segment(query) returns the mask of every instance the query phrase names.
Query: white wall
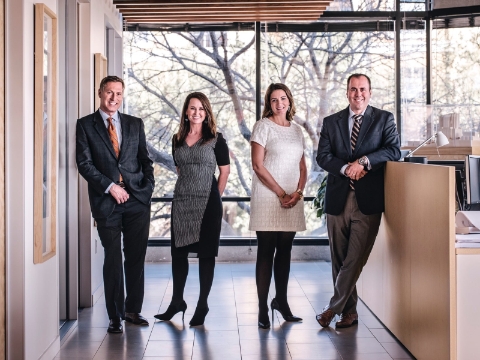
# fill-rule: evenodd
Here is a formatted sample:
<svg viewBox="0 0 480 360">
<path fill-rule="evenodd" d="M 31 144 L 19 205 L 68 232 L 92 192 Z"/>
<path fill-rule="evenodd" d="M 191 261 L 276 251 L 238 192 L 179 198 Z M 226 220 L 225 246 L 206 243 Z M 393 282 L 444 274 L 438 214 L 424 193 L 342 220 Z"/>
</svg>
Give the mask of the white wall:
<svg viewBox="0 0 480 360">
<path fill-rule="evenodd" d="M 11 0 L 6 2 L 6 181 L 7 194 L 6 201 L 7 212 L 6 216 L 7 238 L 7 355 L 9 359 L 39 359 L 45 352 L 54 355 L 59 348 L 58 289 L 58 255 L 43 263 L 34 265 L 33 260 L 33 215 L 34 121 L 34 59 L 33 55 L 34 41 L 34 0 Z M 42 0 L 52 11 L 56 12 L 56 0 Z"/>
<path fill-rule="evenodd" d="M 34 129 L 34 0 L 5 0 L 5 21 L 6 45 L 5 52 L 5 116 L 6 208 L 7 344 L 7 358 L 15 360 L 26 359 L 52 359 L 59 350 L 59 261 L 57 255 L 41 264 L 33 264 L 33 209 Z M 109 0 L 92 0 L 80 6 L 89 5 L 86 14 L 87 33 L 84 37 L 86 43 L 80 46 L 86 53 L 81 54 L 87 61 L 80 70 L 79 115 L 83 116 L 93 111 L 93 54 L 97 52 L 105 53 L 105 20 L 118 31 L 121 37 L 121 19 Z M 92 284 L 92 288 L 99 287 L 101 283 L 101 265 L 103 261 L 103 250 L 98 242 L 96 252 L 92 235 Z M 57 13 L 57 0 L 42 0 L 53 12 Z M 58 83 L 60 89 L 66 85 Z"/>
<path fill-rule="evenodd" d="M 94 112 L 94 99 L 97 89 L 94 89 L 94 53 L 101 53 L 106 57 L 106 30 L 107 26 L 115 31 L 115 37 L 122 37 L 122 25 L 121 18 L 118 12 L 109 0 L 93 0 L 80 4 L 79 13 L 80 21 L 79 58 L 80 77 L 79 90 L 80 99 L 79 110 L 79 118 Z M 81 249 L 80 280 L 81 291 L 80 298 L 80 306 L 89 306 L 103 295 L 103 278 L 102 273 L 104 253 L 100 240 L 92 219 L 88 199 L 86 182 L 82 179 L 80 183 L 80 236 L 79 240 Z"/>
</svg>

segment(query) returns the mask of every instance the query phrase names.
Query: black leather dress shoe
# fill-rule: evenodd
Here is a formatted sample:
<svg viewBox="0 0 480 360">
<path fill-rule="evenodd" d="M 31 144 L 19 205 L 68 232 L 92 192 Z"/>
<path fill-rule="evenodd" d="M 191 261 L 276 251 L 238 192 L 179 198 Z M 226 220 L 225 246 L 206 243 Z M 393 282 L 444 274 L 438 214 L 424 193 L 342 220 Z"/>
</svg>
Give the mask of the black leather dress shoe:
<svg viewBox="0 0 480 360">
<path fill-rule="evenodd" d="M 125 316 L 125 321 L 132 323 L 136 325 L 147 325 L 148 327 L 149 323 L 148 320 L 139 313 L 127 313 L 126 311 Z"/>
<path fill-rule="evenodd" d="M 121 323 L 120 319 L 110 319 L 109 325 L 107 331 L 109 333 L 122 333 L 123 331 L 123 327 Z"/>
</svg>

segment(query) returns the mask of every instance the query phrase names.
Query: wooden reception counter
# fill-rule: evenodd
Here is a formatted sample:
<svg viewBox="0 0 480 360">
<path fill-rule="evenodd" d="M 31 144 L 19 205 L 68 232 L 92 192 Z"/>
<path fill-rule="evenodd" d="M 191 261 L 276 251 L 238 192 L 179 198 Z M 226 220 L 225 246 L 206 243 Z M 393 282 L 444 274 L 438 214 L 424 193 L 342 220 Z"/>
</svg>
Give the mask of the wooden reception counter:
<svg viewBox="0 0 480 360">
<path fill-rule="evenodd" d="M 439 360 L 457 359 L 457 281 L 455 243 L 455 207 L 454 196 L 455 180 L 453 167 L 397 162 L 389 162 L 386 167 L 386 209 L 374 248 L 358 282 L 358 292 L 360 297 L 379 319 L 404 345 L 417 359 Z"/>
</svg>

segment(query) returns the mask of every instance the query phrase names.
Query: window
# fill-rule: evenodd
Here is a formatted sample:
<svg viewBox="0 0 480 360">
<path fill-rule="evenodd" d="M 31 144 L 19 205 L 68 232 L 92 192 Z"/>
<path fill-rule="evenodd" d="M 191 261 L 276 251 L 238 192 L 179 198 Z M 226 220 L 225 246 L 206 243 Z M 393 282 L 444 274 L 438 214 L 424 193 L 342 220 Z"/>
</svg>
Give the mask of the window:
<svg viewBox="0 0 480 360">
<path fill-rule="evenodd" d="M 222 228 L 222 236 L 252 236 L 248 230 L 249 214 L 249 201 L 252 171 L 250 161 L 250 150 L 249 141 L 252 127 L 256 120 L 255 109 L 255 35 L 253 31 L 228 32 L 130 32 L 126 34 L 125 57 L 128 98 L 127 111 L 140 117 L 145 121 L 146 131 L 149 149 L 157 165 L 155 169 L 156 186 L 154 197 L 171 199 L 177 175 L 171 154 L 171 140 L 178 128 L 180 112 L 187 94 L 193 91 L 201 91 L 209 97 L 216 115 L 218 128 L 227 140 L 230 149 L 231 163 L 231 172 L 224 196 L 231 197 L 244 197 L 246 201 L 224 201 L 224 222 Z M 152 218 L 151 237 L 170 237 L 170 202 L 161 201 L 154 204 L 152 208 Z"/>
<path fill-rule="evenodd" d="M 303 127 L 307 148 L 308 181 L 305 191 L 305 196 L 315 196 L 325 173 L 316 163 L 319 134 L 324 118 L 347 107 L 346 91 L 347 87 L 346 82 L 349 75 L 353 73 L 366 73 L 371 77 L 373 90 L 371 105 L 393 112 L 394 106 L 394 48 L 393 33 L 381 32 L 344 32 L 340 33 L 330 32 L 266 32 L 264 36 L 265 48 L 269 51 L 263 58 L 264 79 L 262 93 L 271 82 L 282 82 L 290 88 L 294 97 L 297 110 L 295 117 L 296 123 Z M 305 207 L 307 230 L 296 236 L 326 236 L 325 224 L 316 217 L 316 212 L 308 201 Z"/>
<path fill-rule="evenodd" d="M 471 139 L 480 145 L 480 76 L 480 65 L 478 61 L 480 57 L 480 27 L 465 27 L 463 28 L 445 28 L 433 30 L 432 49 L 433 65 L 434 73 L 432 81 L 434 89 L 432 98 L 433 114 L 436 123 L 453 114 L 458 120 L 458 128 L 456 133 L 446 134 L 455 146 L 472 146 Z"/>
<path fill-rule="evenodd" d="M 297 107 L 295 122 L 303 128 L 307 146 L 307 160 L 309 175 L 305 196 L 314 196 L 324 175 L 315 159 L 323 118 L 346 107 L 346 80 L 351 73 L 362 72 L 368 74 L 372 81 L 371 105 L 394 113 L 401 127 L 402 145 L 415 146 L 439 129 L 439 123 L 459 122 L 458 140 L 480 138 L 480 82 L 479 78 L 480 32 L 477 18 L 432 19 L 432 64 L 427 63 L 427 31 L 424 16 L 425 2 L 420 0 L 400 0 L 401 11 L 409 11 L 408 18 L 403 13 L 398 57 L 395 53 L 396 43 L 393 13 L 395 0 L 366 0 L 354 1 L 338 0 L 331 3 L 325 17 L 314 23 L 262 23 L 260 61 L 262 102 L 266 87 L 273 82 L 284 82 L 292 91 Z M 254 23 L 186 26 L 175 25 L 163 27 L 163 31 L 133 31 L 125 33 L 125 66 L 127 85 L 126 111 L 145 120 L 149 148 L 157 165 L 155 169 L 157 184 L 153 209 L 151 236 L 156 237 L 170 237 L 170 202 L 177 177 L 171 153 L 171 138 L 177 130 L 182 105 L 187 94 L 192 91 L 202 91 L 209 97 L 217 117 L 218 127 L 227 139 L 231 152 L 231 175 L 225 192 L 223 238 L 254 237 L 248 230 L 250 188 L 252 175 L 249 140 L 252 127 L 256 120 L 256 57 Z M 308 200 L 305 205 L 308 230 L 297 235 L 309 238 L 326 236 L 325 225 L 316 216 Z M 400 94 L 396 94 L 396 69 L 400 69 Z M 432 92 L 427 86 L 427 75 L 432 73 Z M 357 11 L 371 11 L 369 18 L 363 18 Z M 457 23 L 464 28 L 447 28 Z M 425 105 L 428 97 L 432 99 L 432 105 Z M 344 11 L 342 17 L 333 11 Z"/>
</svg>

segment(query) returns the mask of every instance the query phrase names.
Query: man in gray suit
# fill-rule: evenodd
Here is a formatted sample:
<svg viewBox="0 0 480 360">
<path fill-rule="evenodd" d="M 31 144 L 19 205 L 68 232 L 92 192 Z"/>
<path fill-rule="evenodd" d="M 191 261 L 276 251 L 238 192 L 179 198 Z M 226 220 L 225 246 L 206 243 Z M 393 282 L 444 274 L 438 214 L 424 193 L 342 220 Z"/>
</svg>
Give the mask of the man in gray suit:
<svg viewBox="0 0 480 360">
<path fill-rule="evenodd" d="M 356 283 L 373 247 L 378 231 L 384 206 L 384 166 L 387 161 L 394 161 L 400 159 L 400 142 L 392 113 L 368 105 L 371 95 L 371 83 L 369 77 L 363 74 L 352 74 L 347 81 L 347 97 L 350 105 L 345 109 L 324 119 L 318 149 L 317 162 L 328 174 L 325 198 L 325 207 L 332 262 L 332 271 L 334 287 L 334 294 L 328 306 L 317 316 L 317 320 L 322 327 L 328 327 L 336 314 L 340 314 L 340 319 L 336 323 L 337 328 L 349 327 L 358 322 Z"/>
<path fill-rule="evenodd" d="M 100 99 L 100 107 L 96 112 L 78 120 L 76 130 L 76 160 L 79 171 L 88 183 L 88 190 L 91 209 L 105 254 L 103 272 L 106 307 L 110 322 L 107 331 L 111 333 L 123 333 L 122 319 L 137 325 L 148 325 L 148 321 L 140 314 L 143 302 L 144 290 L 144 262 L 149 234 L 150 216 L 150 203 L 154 185 L 153 166 L 148 154 L 143 122 L 141 119 L 118 112 L 123 99 L 124 84 L 122 79 L 115 76 L 107 76 L 101 82 L 98 92 Z M 126 298 L 124 294 L 124 278 L 122 262 L 122 232 L 123 240 Z"/>
</svg>

